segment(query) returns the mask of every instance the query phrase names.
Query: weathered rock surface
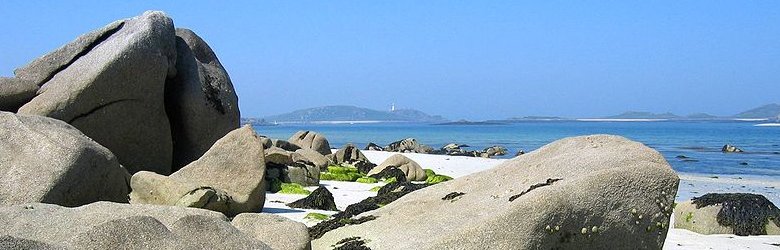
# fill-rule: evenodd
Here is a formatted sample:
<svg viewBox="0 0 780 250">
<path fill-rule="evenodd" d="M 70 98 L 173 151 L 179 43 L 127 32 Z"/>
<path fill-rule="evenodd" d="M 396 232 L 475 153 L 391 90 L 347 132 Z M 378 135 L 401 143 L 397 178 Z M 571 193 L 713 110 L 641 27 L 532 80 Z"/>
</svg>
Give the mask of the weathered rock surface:
<svg viewBox="0 0 780 250">
<path fill-rule="evenodd" d="M 395 154 L 388 158 L 382 163 L 371 170 L 367 175 L 371 176 L 379 173 L 386 168 L 395 167 L 403 171 L 406 176 L 406 179 L 410 181 L 425 181 L 427 177 L 426 173 L 420 165 L 412 160 L 400 154 Z"/>
<path fill-rule="evenodd" d="M 663 246 L 679 179 L 660 153 L 641 144 L 618 136 L 595 135 L 562 139 L 488 170 L 418 190 L 374 211 L 363 213 L 361 217 L 373 216 L 375 219 L 354 225 L 348 225 L 326 233 L 323 237 L 312 242 L 313 249 L 326 248 L 347 237 L 361 237 L 371 249 L 633 249 L 639 246 L 650 249 L 659 249 Z M 454 200 L 441 199 L 454 192 L 465 193 Z"/>
<path fill-rule="evenodd" d="M 328 155 L 332 153 L 329 142 L 327 140 L 324 136 L 315 132 L 309 131 L 299 131 L 289 138 L 289 142 L 298 146 L 301 148 L 308 148 L 316 151 L 323 155 Z"/>
<path fill-rule="evenodd" d="M 318 152 L 311 149 L 299 149 L 294 152 L 301 155 L 321 170 L 319 171 L 325 171 L 332 161 L 326 157 Z"/>
<path fill-rule="evenodd" d="M 385 147 L 384 146 L 384 151 L 392 152 L 411 153 L 422 153 L 426 154 L 430 153 L 434 151 L 430 146 L 424 145 L 420 143 L 414 138 L 407 138 L 402 140 L 394 142 Z"/>
<path fill-rule="evenodd" d="M 229 216 L 244 212 L 256 212 L 262 209 L 265 198 L 265 189 L 264 185 L 265 165 L 263 148 L 259 138 L 255 134 L 251 126 L 247 125 L 231 132 L 219 140 L 199 159 L 191 163 L 169 176 L 163 176 L 148 172 L 140 172 L 134 175 L 131 180 L 132 191 L 130 198 L 130 203 L 169 205 L 175 205 L 180 204 L 180 199 L 186 199 L 185 204 L 204 204 L 204 208 L 222 212 Z M 211 193 L 207 190 L 199 192 L 204 187 L 211 188 Z M 208 202 L 188 202 L 193 200 L 204 200 Z M 187 197 L 188 193 L 196 197 Z"/>
<path fill-rule="evenodd" d="M 762 195 L 754 194 L 733 193 L 719 194 L 710 193 L 700 197 L 695 198 L 691 201 L 681 202 L 675 208 L 675 228 L 680 228 L 703 234 L 734 234 L 742 236 L 755 235 L 780 235 L 780 209 Z"/>
<path fill-rule="evenodd" d="M 372 142 L 368 144 L 364 149 L 365 150 L 379 151 L 383 151 L 384 149 L 380 146 Z"/>
<path fill-rule="evenodd" d="M 273 249 L 306 250 L 311 249 L 308 231 L 306 226 L 302 223 L 293 221 L 284 217 L 272 214 L 256 213 L 243 213 L 238 215 L 233 219 L 231 224 L 239 230 L 266 244 Z"/>
<path fill-rule="evenodd" d="M 14 242 L 27 241 L 22 243 L 27 245 L 38 244 L 65 249 L 209 249 L 270 249 L 267 245 L 252 236 L 253 232 L 243 232 L 232 226 L 224 215 L 207 210 L 169 206 L 135 205 L 104 202 L 99 202 L 75 208 L 67 208 L 50 204 L 33 203 L 6 207 L 0 207 L 0 221 L 4 226 L 0 228 L 0 235 L 6 235 L 15 238 Z"/>
<path fill-rule="evenodd" d="M 167 81 L 165 88 L 165 105 L 167 114 L 170 121 L 173 144 L 173 172 L 197 159 L 212 146 L 214 142 L 229 132 L 239 127 L 240 114 L 238 106 L 238 99 L 229 76 L 208 44 L 189 29 L 176 29 L 177 73 L 176 77 Z"/>
<path fill-rule="evenodd" d="M 351 144 L 347 144 L 332 154 L 331 158 L 333 163 L 338 164 L 346 163 L 348 164 L 352 164 L 356 162 L 370 162 L 362 153 L 358 148 Z"/>
<path fill-rule="evenodd" d="M 129 175 L 119 164 L 114 156 L 109 150 L 90 139 L 73 127 L 59 120 L 40 116 L 18 115 L 6 112 L 0 112 L 0 163 L 0 205 L 9 205 L 33 202 L 41 202 L 57 204 L 65 206 L 78 206 L 102 200 L 121 202 L 127 202 L 128 184 Z"/>
<path fill-rule="evenodd" d="M 113 152 L 125 168 L 132 174 L 142 169 L 168 175 L 171 171 L 172 144 L 170 126 L 164 106 L 164 91 L 166 78 L 176 75 L 175 33 L 172 20 L 163 13 L 149 11 L 140 16 L 111 24 L 93 34 L 89 34 L 35 61 L 16 72 L 20 78 L 41 79 L 45 81 L 35 97 L 19 109 L 19 113 L 47 116 L 67 122 Z"/>
<path fill-rule="evenodd" d="M 306 186 L 315 186 L 319 185 L 320 167 L 316 165 L 313 161 L 299 153 L 287 151 L 277 147 L 272 147 L 265 151 L 266 171 L 271 172 L 279 173 L 278 179 L 282 182 L 291 183 L 297 183 Z M 320 153 L 313 152 L 317 155 Z"/>
<path fill-rule="evenodd" d="M 31 81 L 15 78 L 0 77 L 0 111 L 5 111 L 16 112 L 22 105 L 26 103 L 34 97 L 39 87 Z"/>
</svg>

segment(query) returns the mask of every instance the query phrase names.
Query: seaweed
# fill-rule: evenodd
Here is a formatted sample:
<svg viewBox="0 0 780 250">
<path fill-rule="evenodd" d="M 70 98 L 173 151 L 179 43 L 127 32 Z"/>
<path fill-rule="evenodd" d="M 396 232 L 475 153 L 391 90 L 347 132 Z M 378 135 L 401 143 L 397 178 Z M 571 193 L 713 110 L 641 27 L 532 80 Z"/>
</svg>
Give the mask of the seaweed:
<svg viewBox="0 0 780 250">
<path fill-rule="evenodd" d="M 562 180 L 561 178 L 549 178 L 543 183 L 538 183 L 531 186 L 525 191 L 524 191 L 519 194 L 511 196 L 509 199 L 510 202 L 531 191 L 537 188 L 538 188 L 551 185 L 555 182 Z"/>
<path fill-rule="evenodd" d="M 454 199 L 463 195 L 465 195 L 465 193 L 461 192 L 452 192 L 443 197 L 442 200 L 449 200 L 454 201 Z"/>
<path fill-rule="evenodd" d="M 373 220 L 377 218 L 376 216 L 366 216 L 355 219 L 347 218 L 336 218 L 329 220 L 321 222 L 312 227 L 308 229 L 310 237 L 310 240 L 318 239 L 328 232 L 347 225 L 354 225 L 361 224 L 365 222 Z"/>
<path fill-rule="evenodd" d="M 775 225 L 780 226 L 780 209 L 762 195 L 745 193 L 709 193 L 699 197 L 692 198 L 692 203 L 698 208 L 719 204 L 722 206 L 716 217 L 718 224 L 732 228 L 734 234 L 739 236 L 756 235 L 766 235 L 766 224 L 768 220 L 773 221 Z"/>
<path fill-rule="evenodd" d="M 287 204 L 287 206 L 292 208 L 313 209 L 323 210 L 338 211 L 332 193 L 324 187 L 319 187 L 306 197 L 291 203 Z"/>
<path fill-rule="evenodd" d="M 334 245 L 334 250 L 370 250 L 370 248 L 366 246 L 365 245 L 366 241 L 361 239 L 361 237 L 349 237 L 341 240 Z"/>
<path fill-rule="evenodd" d="M 391 166 L 384 169 L 378 173 L 368 176 L 377 179 L 387 179 L 394 178 L 399 182 L 407 182 L 406 175 L 403 171 L 398 168 L 394 166 Z"/>
</svg>

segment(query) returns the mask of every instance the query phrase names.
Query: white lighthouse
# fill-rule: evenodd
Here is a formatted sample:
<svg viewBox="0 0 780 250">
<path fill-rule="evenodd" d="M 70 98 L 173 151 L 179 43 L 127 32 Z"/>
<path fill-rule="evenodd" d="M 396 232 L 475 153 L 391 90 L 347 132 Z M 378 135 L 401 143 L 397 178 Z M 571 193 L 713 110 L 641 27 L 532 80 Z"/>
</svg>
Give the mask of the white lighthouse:
<svg viewBox="0 0 780 250">
<path fill-rule="evenodd" d="M 396 110 L 395 105 L 393 102 L 391 105 L 390 111 L 393 112 Z"/>
</svg>

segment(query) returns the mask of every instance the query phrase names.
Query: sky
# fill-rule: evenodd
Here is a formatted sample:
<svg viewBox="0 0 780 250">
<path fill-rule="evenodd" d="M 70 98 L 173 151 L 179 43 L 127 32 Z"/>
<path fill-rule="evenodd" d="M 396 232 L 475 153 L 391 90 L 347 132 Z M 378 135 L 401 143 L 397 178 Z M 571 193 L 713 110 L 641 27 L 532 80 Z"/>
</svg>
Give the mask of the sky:
<svg viewBox="0 0 780 250">
<path fill-rule="evenodd" d="M 85 33 L 116 20 L 138 15 L 147 10 L 162 10 L 173 18 L 175 26 L 190 28 L 207 41 L 229 73 L 239 97 L 239 106 L 243 117 L 260 117 L 323 105 L 353 105 L 387 111 L 393 102 L 400 108 L 411 108 L 453 119 L 479 120 L 538 115 L 573 117 L 600 117 L 631 110 L 685 114 L 703 112 L 719 115 L 731 115 L 763 104 L 780 102 L 780 1 L 416 1 L 264 1 L 260 2 L 220 1 L 112 1 L 48 2 L 5 0 L 0 8 L 0 76 L 12 76 L 13 70 Z"/>
</svg>

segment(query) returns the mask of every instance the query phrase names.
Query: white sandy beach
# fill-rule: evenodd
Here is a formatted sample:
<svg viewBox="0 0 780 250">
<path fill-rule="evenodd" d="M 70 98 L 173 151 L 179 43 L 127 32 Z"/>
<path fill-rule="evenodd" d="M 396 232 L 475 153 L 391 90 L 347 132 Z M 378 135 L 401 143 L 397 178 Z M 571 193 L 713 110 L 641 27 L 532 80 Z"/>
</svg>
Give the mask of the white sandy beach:
<svg viewBox="0 0 780 250">
<path fill-rule="evenodd" d="M 780 181 L 751 176 L 719 176 L 717 177 L 680 174 L 681 181 L 676 201 L 682 201 L 711 192 L 746 192 L 762 194 L 776 204 L 780 204 Z M 750 236 L 746 237 L 731 235 L 702 235 L 687 230 L 671 228 L 668 234 L 665 245 L 665 249 L 777 249 L 780 242 L 780 236 Z M 404 153 L 404 155 L 417 162 L 424 168 L 429 168 L 438 173 L 456 178 L 491 168 L 505 161 L 504 159 L 491 159 L 457 156 L 450 156 Z M 332 181 L 324 181 L 320 183 L 333 193 L 338 209 L 343 209 L 368 197 L 376 195 L 370 189 L 383 183 L 372 184 Z M 268 193 L 263 212 L 274 213 L 304 223 L 308 226 L 315 225 L 318 221 L 307 220 L 303 217 L 310 212 L 315 212 L 329 215 L 336 213 L 331 211 L 294 209 L 289 208 L 284 204 L 306 197 L 303 195 L 274 194 Z M 370 161 L 378 164 L 395 153 L 375 151 L 362 151 Z M 317 187 L 309 187 L 310 191 Z"/>
</svg>

